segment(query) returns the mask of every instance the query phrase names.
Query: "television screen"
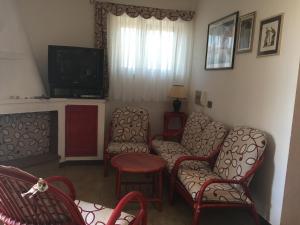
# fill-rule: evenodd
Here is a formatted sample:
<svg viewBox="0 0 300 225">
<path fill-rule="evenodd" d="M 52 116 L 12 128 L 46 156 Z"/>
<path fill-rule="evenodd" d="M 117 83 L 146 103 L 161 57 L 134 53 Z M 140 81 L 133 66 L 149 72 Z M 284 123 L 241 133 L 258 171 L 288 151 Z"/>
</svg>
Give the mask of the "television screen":
<svg viewBox="0 0 300 225">
<path fill-rule="evenodd" d="M 51 97 L 79 97 L 85 95 L 95 95 L 103 96 L 103 57 L 104 59 L 103 49 L 85 48 L 78 47 L 60 46 L 48 45 L 48 77 Z"/>
</svg>

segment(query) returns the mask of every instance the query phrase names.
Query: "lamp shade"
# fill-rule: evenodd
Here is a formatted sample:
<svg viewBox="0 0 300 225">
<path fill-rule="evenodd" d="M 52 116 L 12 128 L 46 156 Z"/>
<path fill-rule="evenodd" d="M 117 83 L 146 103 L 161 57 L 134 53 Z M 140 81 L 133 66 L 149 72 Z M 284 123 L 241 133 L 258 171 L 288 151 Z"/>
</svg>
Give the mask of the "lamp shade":
<svg viewBox="0 0 300 225">
<path fill-rule="evenodd" d="M 169 95 L 169 97 L 181 99 L 183 99 L 187 97 L 187 93 L 186 88 L 182 85 L 173 85 L 170 90 Z"/>
</svg>

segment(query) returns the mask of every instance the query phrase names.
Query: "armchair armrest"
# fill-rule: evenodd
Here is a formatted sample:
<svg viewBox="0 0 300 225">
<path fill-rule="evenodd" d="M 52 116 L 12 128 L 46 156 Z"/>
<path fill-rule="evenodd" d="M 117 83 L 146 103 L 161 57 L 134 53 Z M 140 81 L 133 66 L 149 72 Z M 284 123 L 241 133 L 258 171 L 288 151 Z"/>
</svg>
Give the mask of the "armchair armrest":
<svg viewBox="0 0 300 225">
<path fill-rule="evenodd" d="M 136 192 L 131 192 L 125 195 L 119 202 L 113 211 L 107 223 L 107 225 L 115 225 L 115 224 L 117 220 L 120 216 L 123 209 L 126 205 L 128 203 L 133 201 L 137 201 L 139 204 L 140 209 L 135 218 L 133 225 L 146 224 L 147 216 L 147 208 L 146 201 L 143 195 L 139 192 L 134 191 Z"/>
<path fill-rule="evenodd" d="M 77 199 L 76 198 L 76 192 L 73 184 L 68 178 L 61 176 L 52 176 L 45 179 L 49 184 L 56 182 L 58 182 L 63 183 L 68 190 L 68 193 L 67 193 L 69 197 L 73 200 Z"/>
</svg>

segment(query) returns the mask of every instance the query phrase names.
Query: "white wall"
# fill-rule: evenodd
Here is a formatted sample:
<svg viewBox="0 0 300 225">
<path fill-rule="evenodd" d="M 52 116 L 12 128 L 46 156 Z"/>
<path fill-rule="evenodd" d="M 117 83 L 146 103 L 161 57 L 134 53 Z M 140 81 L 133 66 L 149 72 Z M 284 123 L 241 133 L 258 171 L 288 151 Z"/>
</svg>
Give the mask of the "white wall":
<svg viewBox="0 0 300 225">
<path fill-rule="evenodd" d="M 0 99 L 7 99 L 11 96 L 29 97 L 38 96 L 44 93 L 44 89 L 34 61 L 27 37 L 25 34 L 14 0 L 0 0 L 0 80 Z"/>
<path fill-rule="evenodd" d="M 298 75 L 299 51 L 299 31 L 300 23 L 299 0 L 288 0 L 284 1 L 278 0 L 238 0 L 200 0 L 197 11 L 193 65 L 193 75 L 191 80 L 190 105 L 190 110 L 200 110 L 192 103 L 195 90 L 207 91 L 208 99 L 213 100 L 213 109 L 204 109 L 212 118 L 222 121 L 231 126 L 244 124 L 265 130 L 269 135 L 269 146 L 266 153 L 266 158 L 263 166 L 258 173 L 251 186 L 260 213 L 274 225 L 280 224 L 281 213 L 288 156 L 297 79 Z M 254 48 L 252 53 L 236 55 L 235 70 L 205 71 L 204 67 L 206 48 L 207 27 L 209 23 L 236 11 L 243 15 L 253 11 L 257 11 L 257 20 L 255 29 Z M 285 13 L 284 18 L 280 55 L 257 58 L 256 53 L 258 42 L 259 20 L 281 13 Z"/>
<path fill-rule="evenodd" d="M 80 46 L 85 47 L 94 47 L 94 6 L 89 3 L 89 0 L 18 0 L 18 4 L 22 19 L 30 41 L 37 64 L 45 85 L 47 84 L 47 74 L 48 50 L 47 48 L 49 44 L 60 45 Z M 152 133 L 157 133 L 161 131 L 162 125 L 163 112 L 170 109 L 170 102 L 147 103 L 143 102 L 130 103 L 112 102 L 108 103 L 108 116 L 112 110 L 121 105 L 139 105 L 149 110 L 151 119 Z M 112 0 L 109 2 L 116 2 L 126 4 L 140 5 L 145 6 L 161 8 L 178 9 L 183 9 L 194 10 L 198 0 L 119 0 Z"/>
</svg>

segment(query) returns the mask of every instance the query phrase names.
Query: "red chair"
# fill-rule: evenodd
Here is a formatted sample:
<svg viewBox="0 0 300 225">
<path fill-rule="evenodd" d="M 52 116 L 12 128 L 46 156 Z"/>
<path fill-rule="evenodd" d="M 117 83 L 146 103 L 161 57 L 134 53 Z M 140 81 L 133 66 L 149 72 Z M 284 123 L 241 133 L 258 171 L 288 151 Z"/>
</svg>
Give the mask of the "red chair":
<svg viewBox="0 0 300 225">
<path fill-rule="evenodd" d="M 140 107 L 126 106 L 127 107 L 118 108 L 113 112 L 109 130 L 108 138 L 105 142 L 104 155 L 103 153 L 104 163 L 104 176 L 108 176 L 108 168 L 111 158 L 116 155 L 123 153 L 133 152 L 146 153 L 150 153 L 150 120 L 148 111 Z"/>
<path fill-rule="evenodd" d="M 43 192 L 38 192 L 31 197 L 27 195 L 23 197 L 21 194 L 27 192 L 31 187 L 37 183 L 38 179 L 34 176 L 19 169 L 12 167 L 0 166 L 0 221 L 7 225 L 14 225 L 37 224 L 42 225 L 47 224 L 52 225 L 56 224 L 75 225 L 92 225 L 96 224 L 111 225 L 117 224 L 124 225 L 146 225 L 146 205 L 144 197 L 138 192 L 131 192 L 121 199 L 115 209 L 109 209 L 97 204 L 75 200 L 75 190 L 71 181 L 64 177 L 56 176 L 50 177 L 45 179 L 48 189 Z M 122 212 L 122 210 L 129 201 L 137 201 L 140 206 L 138 213 L 134 216 Z M 54 182 L 59 182 L 65 185 L 68 190 L 67 194 L 53 185 Z"/>
</svg>

